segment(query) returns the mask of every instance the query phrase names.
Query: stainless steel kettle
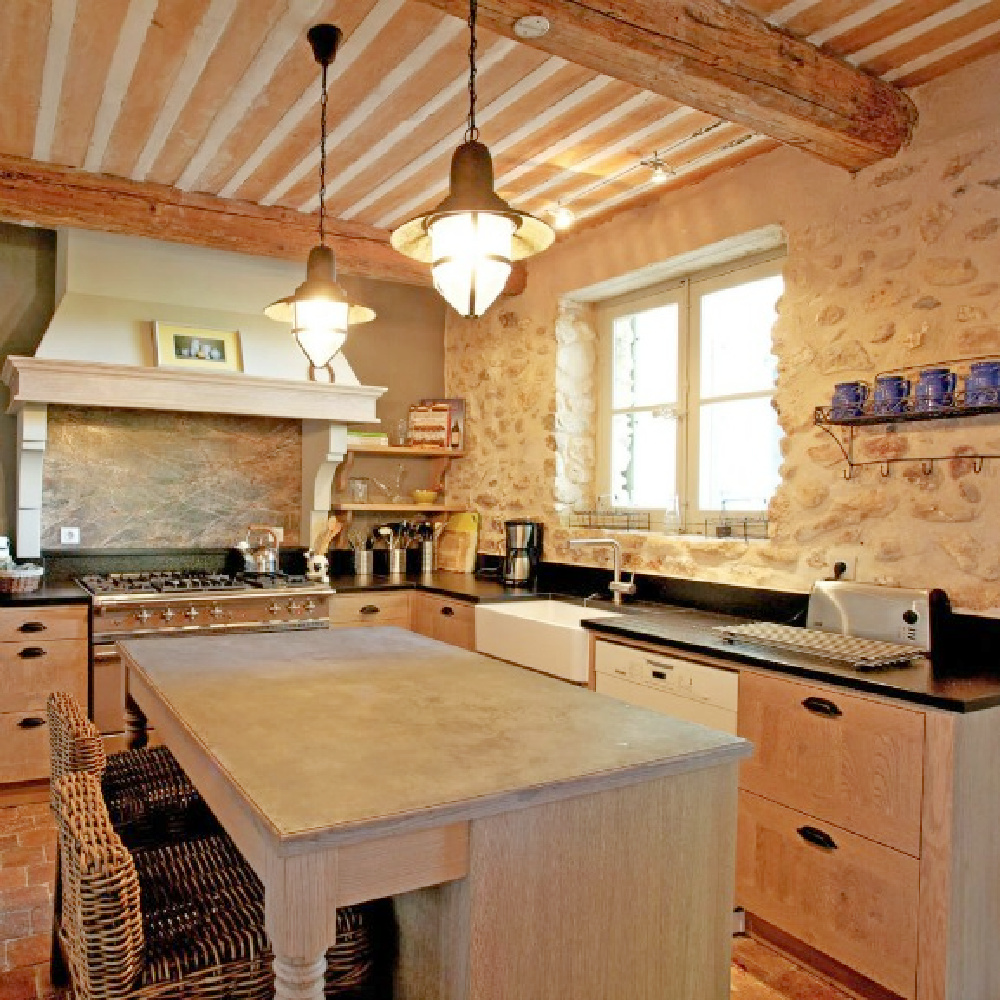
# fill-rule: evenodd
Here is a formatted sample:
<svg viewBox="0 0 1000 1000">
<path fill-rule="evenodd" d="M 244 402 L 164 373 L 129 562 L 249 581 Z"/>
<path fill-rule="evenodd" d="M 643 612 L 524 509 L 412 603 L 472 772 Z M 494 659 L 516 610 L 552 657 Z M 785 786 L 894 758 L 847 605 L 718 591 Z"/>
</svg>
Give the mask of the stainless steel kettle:
<svg viewBox="0 0 1000 1000">
<path fill-rule="evenodd" d="M 251 572 L 265 574 L 276 574 L 279 570 L 279 545 L 276 535 L 270 527 L 258 525 L 250 525 L 246 536 L 247 550 L 245 558 L 248 567 Z M 257 536 L 256 545 L 252 539 Z M 261 536 L 266 536 L 265 540 L 261 541 Z"/>
</svg>

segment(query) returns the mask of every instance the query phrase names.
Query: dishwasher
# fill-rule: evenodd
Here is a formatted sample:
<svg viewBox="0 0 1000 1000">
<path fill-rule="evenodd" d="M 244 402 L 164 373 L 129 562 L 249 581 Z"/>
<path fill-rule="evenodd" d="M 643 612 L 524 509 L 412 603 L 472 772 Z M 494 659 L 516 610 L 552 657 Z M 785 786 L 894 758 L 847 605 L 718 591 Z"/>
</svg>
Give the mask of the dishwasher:
<svg viewBox="0 0 1000 1000">
<path fill-rule="evenodd" d="M 656 653 L 600 639 L 595 644 L 596 692 L 679 719 L 697 723 L 735 735 L 737 731 L 737 709 L 739 676 L 737 670 L 687 659 L 678 655 Z"/>
</svg>

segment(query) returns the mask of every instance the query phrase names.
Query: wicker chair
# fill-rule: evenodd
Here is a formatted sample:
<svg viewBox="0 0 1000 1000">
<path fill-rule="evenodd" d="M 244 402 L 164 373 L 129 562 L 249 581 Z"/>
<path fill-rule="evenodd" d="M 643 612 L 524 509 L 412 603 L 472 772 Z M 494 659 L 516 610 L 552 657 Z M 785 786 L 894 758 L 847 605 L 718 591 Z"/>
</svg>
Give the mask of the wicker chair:
<svg viewBox="0 0 1000 1000">
<path fill-rule="evenodd" d="M 100 734 L 77 701 L 66 692 L 52 692 L 47 703 L 51 752 L 51 777 L 55 779 L 67 773 L 83 772 L 99 776 L 113 826 L 128 848 L 218 833 L 220 829 L 201 797 L 168 749 L 163 747 L 129 751 L 106 757 Z"/>
<path fill-rule="evenodd" d="M 150 848 L 130 853 L 112 828 L 96 778 L 85 773 L 72 773 L 53 780 L 52 800 L 58 826 L 63 870 L 61 942 L 69 965 L 76 1000 L 219 1000 L 230 997 L 267 1000 L 274 994 L 271 950 L 263 927 L 263 891 L 255 876 L 238 883 L 220 876 L 233 864 L 228 840 L 216 836 L 203 839 L 193 853 Z M 329 951 L 325 993 L 328 998 L 368 998 L 373 977 L 373 948 L 364 906 L 337 911 L 337 944 Z"/>
</svg>

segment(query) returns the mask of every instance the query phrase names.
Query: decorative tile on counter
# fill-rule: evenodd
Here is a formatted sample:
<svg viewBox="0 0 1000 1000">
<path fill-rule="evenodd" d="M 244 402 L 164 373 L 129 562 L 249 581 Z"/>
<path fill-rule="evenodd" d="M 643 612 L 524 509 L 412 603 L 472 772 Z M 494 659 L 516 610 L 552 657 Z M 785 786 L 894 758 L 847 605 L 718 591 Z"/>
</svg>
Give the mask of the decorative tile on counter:
<svg viewBox="0 0 1000 1000">
<path fill-rule="evenodd" d="M 283 526 L 286 544 L 297 544 L 301 495 L 301 430 L 299 421 L 274 418 L 62 407 L 50 409 L 43 487 L 42 546 L 48 548 L 58 547 L 60 526 L 79 526 L 82 546 L 89 548 L 229 546 L 241 539 L 252 522 Z"/>
</svg>

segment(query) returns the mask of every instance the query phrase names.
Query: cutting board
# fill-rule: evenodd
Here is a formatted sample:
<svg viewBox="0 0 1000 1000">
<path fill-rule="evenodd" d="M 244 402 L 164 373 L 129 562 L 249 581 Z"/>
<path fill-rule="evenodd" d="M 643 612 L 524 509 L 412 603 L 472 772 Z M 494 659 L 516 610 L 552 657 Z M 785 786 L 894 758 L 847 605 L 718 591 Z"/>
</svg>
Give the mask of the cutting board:
<svg viewBox="0 0 1000 1000">
<path fill-rule="evenodd" d="M 474 573 L 476 566 L 480 514 L 472 512 L 451 515 L 438 541 L 437 556 L 437 566 L 438 570 L 466 573 Z"/>
</svg>

